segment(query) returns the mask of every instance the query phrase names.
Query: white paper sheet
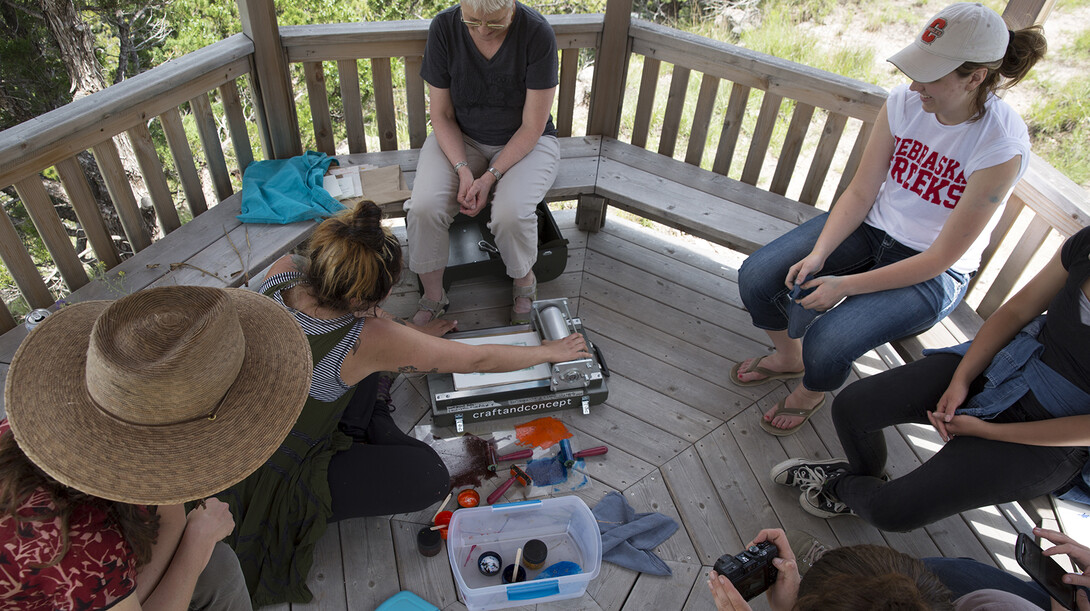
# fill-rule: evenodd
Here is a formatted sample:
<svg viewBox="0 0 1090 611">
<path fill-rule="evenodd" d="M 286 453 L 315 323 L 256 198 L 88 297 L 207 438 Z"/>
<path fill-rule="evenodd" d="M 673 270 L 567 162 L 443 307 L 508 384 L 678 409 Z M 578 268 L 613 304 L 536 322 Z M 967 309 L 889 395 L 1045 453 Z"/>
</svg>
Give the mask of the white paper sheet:
<svg viewBox="0 0 1090 611">
<path fill-rule="evenodd" d="M 500 373 L 489 373 L 453 374 L 454 385 L 457 390 L 461 390 L 545 379 L 550 377 L 549 364 L 543 363 L 529 368 L 516 371 Z M 468 338 L 457 338 L 453 340 L 472 345 L 499 344 L 518 346 L 541 346 L 539 335 L 534 330 L 515 333 Z"/>
</svg>

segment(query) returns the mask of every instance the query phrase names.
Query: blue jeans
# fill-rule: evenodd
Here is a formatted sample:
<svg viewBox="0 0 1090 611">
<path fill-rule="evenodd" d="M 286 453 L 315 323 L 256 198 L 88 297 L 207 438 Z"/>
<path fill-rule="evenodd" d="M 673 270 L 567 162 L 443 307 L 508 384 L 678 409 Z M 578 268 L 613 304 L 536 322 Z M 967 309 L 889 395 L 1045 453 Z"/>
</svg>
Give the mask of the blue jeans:
<svg viewBox="0 0 1090 611">
<path fill-rule="evenodd" d="M 970 275 L 948 270 L 933 279 L 906 287 L 848 297 L 835 307 L 814 319 L 806 330 L 803 343 L 804 387 L 814 391 L 832 391 L 843 385 L 849 374 L 852 363 L 868 351 L 884 343 L 924 331 L 947 316 L 964 297 Z M 739 288 L 742 300 L 757 328 L 773 331 L 788 329 L 787 305 L 789 289 L 784 282 L 789 268 L 809 254 L 822 230 L 828 215 L 824 214 L 810 220 L 766 245 L 748 257 L 739 269 Z M 919 253 L 898 242 L 883 231 L 864 223 L 847 237 L 829 256 L 817 276 L 857 274 L 888 265 Z"/>
<path fill-rule="evenodd" d="M 1023 581 L 1007 572 L 968 558 L 941 558 L 933 557 L 922 559 L 927 568 L 937 575 L 942 582 L 953 592 L 955 599 L 971 592 L 983 589 L 992 589 L 1005 591 L 1020 597 L 1046 610 L 1051 609 L 1050 598 L 1043 588 L 1033 581 Z"/>
</svg>

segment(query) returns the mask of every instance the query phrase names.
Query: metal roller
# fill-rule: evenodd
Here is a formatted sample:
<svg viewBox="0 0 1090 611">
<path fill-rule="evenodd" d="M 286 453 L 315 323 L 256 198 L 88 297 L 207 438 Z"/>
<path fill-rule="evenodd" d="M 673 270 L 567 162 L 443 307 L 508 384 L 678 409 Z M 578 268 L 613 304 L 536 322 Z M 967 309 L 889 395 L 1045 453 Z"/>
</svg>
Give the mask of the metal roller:
<svg viewBox="0 0 1090 611">
<path fill-rule="evenodd" d="M 556 340 L 564 338 L 571 334 L 565 314 L 559 307 L 551 305 L 540 310 L 539 314 L 541 326 L 541 332 L 546 340 Z"/>
</svg>

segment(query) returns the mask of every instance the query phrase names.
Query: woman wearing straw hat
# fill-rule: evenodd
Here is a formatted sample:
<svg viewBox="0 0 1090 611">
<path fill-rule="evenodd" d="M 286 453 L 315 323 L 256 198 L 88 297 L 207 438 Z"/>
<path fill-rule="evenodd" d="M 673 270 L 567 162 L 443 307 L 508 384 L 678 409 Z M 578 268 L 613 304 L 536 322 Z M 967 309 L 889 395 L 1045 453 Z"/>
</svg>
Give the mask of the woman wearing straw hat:
<svg viewBox="0 0 1090 611">
<path fill-rule="evenodd" d="M 235 555 L 220 541 L 234 525 L 226 504 L 213 499 L 186 515 L 180 503 L 204 498 L 241 480 L 264 462 L 290 430 L 303 405 L 309 385 L 309 345 L 291 316 L 271 300 L 248 291 L 197 287 L 165 287 L 143 291 L 114 302 L 96 301 L 73 304 L 51 315 L 26 337 L 10 364 L 4 394 L 9 421 L 0 420 L 0 609 L 250 609 L 250 604 Z"/>
<path fill-rule="evenodd" d="M 517 370 L 544 362 L 559 362 L 590 356 L 583 338 L 577 334 L 536 347 L 488 345 L 470 346 L 438 337 L 392 319 L 376 308 L 397 282 L 402 268 L 401 248 L 397 239 L 381 225 L 381 211 L 372 202 L 363 202 L 323 222 L 310 238 L 305 256 L 285 256 L 274 264 L 260 289 L 290 311 L 309 339 L 313 355 L 313 376 L 306 407 L 279 451 L 258 472 L 219 496 L 231 505 L 238 525 L 229 541 L 238 553 L 255 606 L 285 602 L 306 602 L 312 598 L 305 581 L 313 559 L 313 546 L 324 532 L 326 522 L 355 517 L 395 514 L 420 510 L 441 500 L 450 491 L 449 475 L 441 459 L 428 445 L 405 434 L 392 420 L 387 393 L 379 391 L 381 372 L 464 372 Z M 427 329 L 441 335 L 455 323 L 439 320 Z"/>
<path fill-rule="evenodd" d="M 781 436 L 795 433 L 826 400 L 826 393 L 844 385 L 854 361 L 878 345 L 926 330 L 947 316 L 961 301 L 1012 189 L 1029 165 L 1030 151 L 1027 127 L 1014 110 L 993 93 L 1020 81 L 1045 52 L 1046 42 L 1038 26 L 1009 32 L 1001 16 L 978 3 L 951 4 L 928 21 L 912 43 L 889 60 L 913 81 L 893 88 L 877 117 L 858 170 L 829 213 L 814 218 L 753 253 L 739 269 L 739 293 L 756 326 L 766 331 L 776 351 L 738 363 L 729 377 L 738 386 L 755 386 L 776 380 L 803 378 L 793 391 L 764 414 L 759 425 L 770 434 Z"/>
</svg>

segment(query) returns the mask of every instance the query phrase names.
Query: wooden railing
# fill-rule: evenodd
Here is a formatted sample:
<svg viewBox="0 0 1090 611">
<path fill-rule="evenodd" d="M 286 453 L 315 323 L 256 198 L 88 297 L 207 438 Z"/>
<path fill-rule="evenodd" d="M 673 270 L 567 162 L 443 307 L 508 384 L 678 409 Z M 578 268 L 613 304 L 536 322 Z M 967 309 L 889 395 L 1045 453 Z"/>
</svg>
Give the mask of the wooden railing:
<svg viewBox="0 0 1090 611">
<path fill-rule="evenodd" d="M 284 127 L 298 125 L 298 116 L 309 116 L 318 150 L 331 154 L 367 152 L 366 131 L 376 133 L 380 151 L 419 148 L 427 134 L 425 86 L 418 74 L 429 22 L 417 21 L 282 27 L 272 62 L 247 35 L 237 35 L 0 133 L 0 187 L 15 185 L 70 291 L 89 279 L 42 185 L 40 172 L 56 168 L 98 259 L 109 269 L 120 260 L 74 156 L 89 149 L 102 172 L 129 242 L 137 252 L 152 241 L 140 221 L 140 211 L 120 165 L 113 138 L 124 132 L 131 138 L 160 225 L 167 233 L 181 224 L 149 134 L 149 121 L 161 122 L 189 209 L 195 217 L 207 208 L 192 151 L 185 138 L 178 107 L 188 103 L 199 127 L 204 157 L 218 200 L 234 191 L 208 94 L 218 89 L 240 173 L 253 158 L 236 80 L 251 74 L 251 92 L 267 86 L 254 100 L 265 155 L 285 140 Z M 886 95 L 880 88 L 787 61 L 614 13 L 610 15 L 550 16 L 561 51 L 561 78 L 555 116 L 561 136 L 592 134 L 616 136 L 640 148 L 655 141 L 659 153 L 808 204 L 827 207 L 844 188 L 858 165 L 870 128 Z M 1031 257 L 1052 231 L 1065 236 L 1090 223 L 1090 206 L 1086 192 L 1035 156 L 1029 173 L 1018 186 L 986 257 L 998 252 L 1000 238 L 1019 243 L 980 305 L 983 316 L 1004 300 Z M 48 307 L 54 300 L 6 214 L 0 216 L 0 254 L 31 307 Z M 310 107 L 276 109 L 265 98 L 269 88 L 268 66 L 301 64 Z M 586 133 L 575 122 L 577 70 L 582 49 L 592 50 L 597 65 Z M 668 67 L 671 76 L 661 120 L 654 120 L 659 79 Z M 332 109 L 325 85 L 327 74 L 336 74 L 342 106 Z M 689 83 L 699 77 L 700 83 L 694 111 L 684 112 Z M 374 97 L 375 126 L 365 126 L 364 98 Z M 1023 208 L 1033 217 L 1026 230 L 1010 231 Z M 627 83 L 629 63 L 643 62 L 638 82 Z M 372 80 L 360 83 L 359 60 L 369 61 Z M 6 308 L 0 308 L 0 331 L 16 324 Z M 622 130 L 620 118 L 630 103 L 634 106 L 632 122 Z M 395 85 L 395 65 L 404 69 L 404 85 Z M 244 17 L 244 30 L 263 20 Z M 339 148 L 333 134 L 343 132 L 346 140 Z M 301 97 L 301 91 L 289 91 L 292 101 Z M 285 138 L 300 140 L 297 128 Z M 688 134 L 683 151 L 677 144 Z M 626 101 L 625 90 L 637 91 Z"/>
</svg>

